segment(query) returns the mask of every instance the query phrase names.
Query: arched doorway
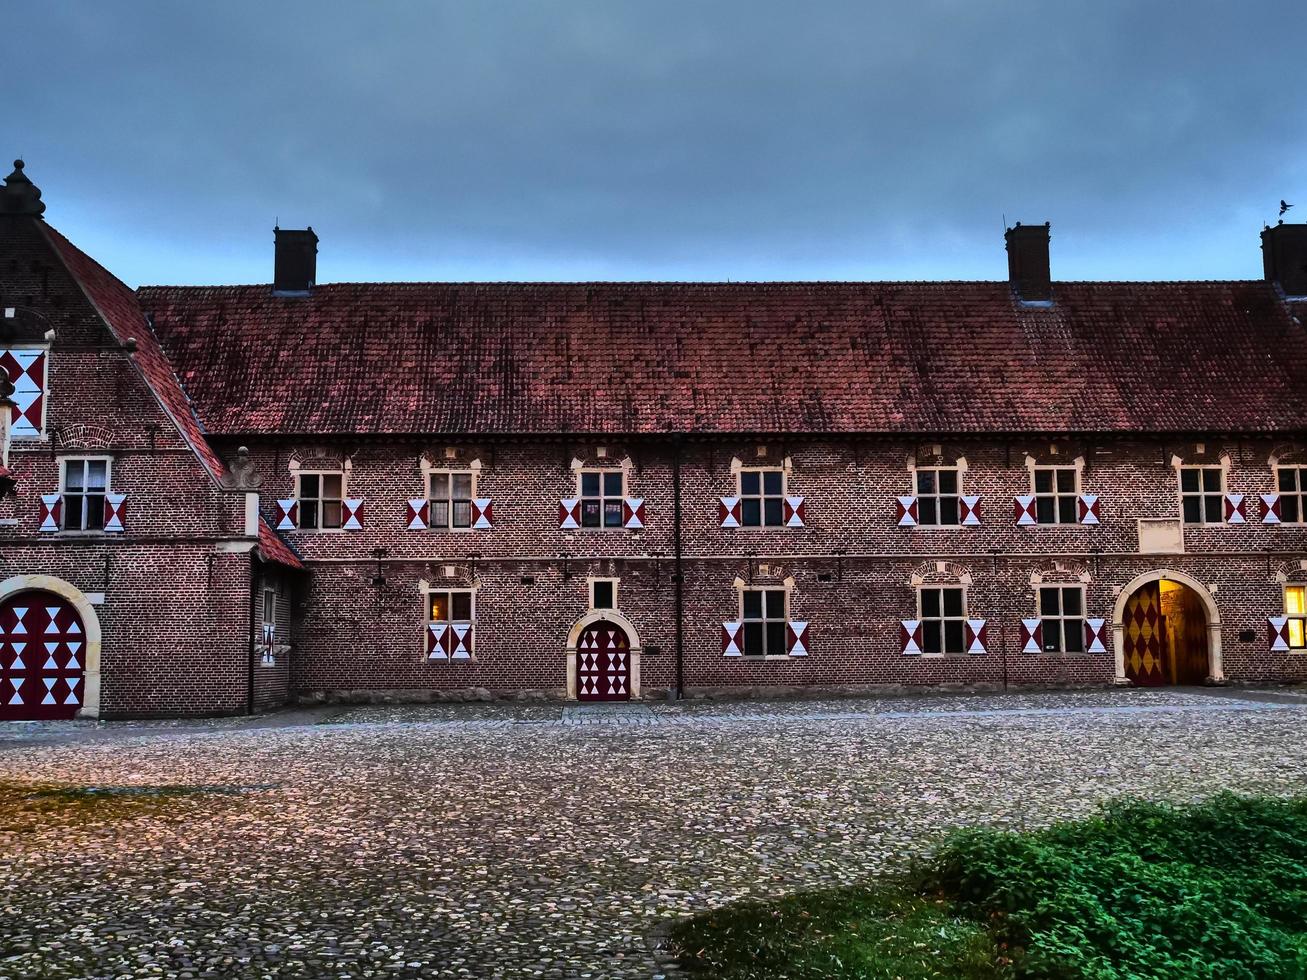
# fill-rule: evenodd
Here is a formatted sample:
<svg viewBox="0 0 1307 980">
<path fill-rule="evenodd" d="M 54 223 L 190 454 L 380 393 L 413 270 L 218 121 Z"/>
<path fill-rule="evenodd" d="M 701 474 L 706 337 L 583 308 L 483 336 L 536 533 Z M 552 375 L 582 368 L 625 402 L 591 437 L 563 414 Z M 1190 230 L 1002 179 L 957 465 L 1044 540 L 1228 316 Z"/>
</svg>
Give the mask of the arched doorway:
<svg viewBox="0 0 1307 980">
<path fill-rule="evenodd" d="M 590 611 L 575 622 L 569 631 L 566 649 L 566 697 L 570 700 L 597 700 L 592 696 L 583 696 L 581 687 L 582 665 L 587 663 L 584 659 L 584 654 L 594 654 L 590 638 L 593 634 L 596 646 L 600 641 L 598 634 L 607 631 L 621 635 L 626 644 L 624 661 L 626 673 L 624 694 L 607 697 L 601 700 L 620 700 L 639 699 L 641 695 L 641 641 L 635 626 L 626 616 L 614 609 L 601 609 Z M 592 659 L 587 665 L 587 675 L 596 668 L 597 659 Z M 609 641 L 610 647 L 617 639 L 615 634 Z M 587 648 L 581 649 L 583 641 Z M 597 676 L 595 687 L 599 687 Z"/>
<path fill-rule="evenodd" d="M 1208 591 L 1189 576 L 1173 572 L 1160 572 L 1131 583 L 1118 602 L 1116 623 L 1118 662 L 1118 676 L 1138 686 L 1197 685 L 1219 677 L 1219 615 Z"/>
<path fill-rule="evenodd" d="M 45 590 L 29 590 L 11 594 L 0 603 L 0 720 L 32 720 L 73 719 L 82 708 L 86 699 L 86 677 L 88 642 L 86 625 L 73 603 L 63 596 Z"/>
</svg>

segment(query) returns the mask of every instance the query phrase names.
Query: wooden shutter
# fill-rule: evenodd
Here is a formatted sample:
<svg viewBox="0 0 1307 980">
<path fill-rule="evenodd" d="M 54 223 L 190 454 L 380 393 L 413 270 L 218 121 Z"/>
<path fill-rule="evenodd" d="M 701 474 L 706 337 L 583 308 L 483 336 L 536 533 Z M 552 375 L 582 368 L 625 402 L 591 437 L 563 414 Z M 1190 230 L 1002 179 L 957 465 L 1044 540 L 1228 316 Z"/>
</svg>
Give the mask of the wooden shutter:
<svg viewBox="0 0 1307 980">
<path fill-rule="evenodd" d="M 361 530 L 364 514 L 363 509 L 364 501 L 360 498 L 349 498 L 342 500 L 342 529 L 349 530 Z"/>
<path fill-rule="evenodd" d="M 471 509 L 472 527 L 476 529 L 491 529 L 494 523 L 493 504 L 491 498 L 479 498 L 472 501 Z"/>
<path fill-rule="evenodd" d="M 276 500 L 276 529 L 281 530 L 292 530 L 297 528 L 298 520 L 298 501 L 294 499 Z"/>
<path fill-rule="evenodd" d="M 1261 498 L 1264 506 L 1262 522 L 1266 524 L 1278 524 L 1282 523 L 1282 516 L 1280 494 L 1262 494 Z"/>
<path fill-rule="evenodd" d="M 783 513 L 784 524 L 789 527 L 800 527 L 805 526 L 805 518 L 806 514 L 804 498 L 800 496 L 788 496 L 784 498 Z"/>
<path fill-rule="evenodd" d="M 63 499 L 60 493 L 41 495 L 40 518 L 39 531 L 44 532 L 59 532 L 62 521 Z"/>
<path fill-rule="evenodd" d="M 452 624 L 448 629 L 448 637 L 451 660 L 470 660 L 472 648 L 472 624 Z"/>
<path fill-rule="evenodd" d="M 901 652 L 906 655 L 918 655 L 922 653 L 923 631 L 920 621 L 905 620 L 901 621 L 900 636 Z"/>
<path fill-rule="evenodd" d="M 429 502 L 425 499 L 411 499 L 407 501 L 406 520 L 406 527 L 410 530 L 424 530 L 428 528 L 429 522 Z"/>
<path fill-rule="evenodd" d="M 719 507 L 719 525 L 724 528 L 739 528 L 741 519 L 740 497 L 721 497 Z"/>
<path fill-rule="evenodd" d="M 986 619 L 967 619 L 965 630 L 965 647 L 967 654 L 986 654 L 987 632 Z"/>
<path fill-rule="evenodd" d="M 1105 653 L 1107 649 L 1105 639 L 1105 619 L 1097 619 L 1087 618 L 1084 622 L 1084 629 L 1085 651 L 1091 653 Z"/>
<path fill-rule="evenodd" d="M 449 627 L 441 623 L 428 623 L 427 653 L 428 659 L 437 660 L 449 660 L 449 644 L 448 639 Z"/>
<path fill-rule="evenodd" d="M 1023 653 L 1042 653 L 1042 620 L 1038 618 L 1022 619 L 1021 637 L 1021 648 Z"/>
<path fill-rule="evenodd" d="M 808 656 L 807 638 L 808 622 L 804 621 L 788 621 L 787 626 L 786 637 L 786 652 L 791 656 L 795 657 Z"/>
<path fill-rule="evenodd" d="M 980 524 L 980 517 L 981 509 L 979 496 L 960 496 L 960 502 L 961 526 L 975 526 Z"/>
<path fill-rule="evenodd" d="M 1286 651 L 1290 650 L 1289 640 L 1288 617 L 1269 617 L 1268 622 L 1268 637 L 1271 651 Z"/>
<path fill-rule="evenodd" d="M 44 394 L 47 359 L 47 352 L 43 349 L 10 349 L 0 352 L 0 367 L 3 367 L 14 387 L 11 397 L 13 404 L 10 433 L 13 439 L 38 438 L 42 435 L 44 415 Z"/>
<path fill-rule="evenodd" d="M 728 622 L 723 624 L 722 631 L 722 652 L 725 657 L 742 657 L 742 645 L 743 641 L 742 632 L 743 623 L 739 622 Z"/>
<path fill-rule="evenodd" d="M 104 500 L 104 518 L 103 531 L 111 533 L 120 533 L 124 532 L 125 502 L 125 493 L 106 493 Z"/>
<path fill-rule="evenodd" d="M 1098 525 L 1100 521 L 1099 499 L 1097 495 L 1089 494 L 1080 494 L 1077 501 L 1077 506 L 1079 522 L 1086 525 Z"/>
<path fill-rule="evenodd" d="M 1229 524 L 1241 524 L 1246 523 L 1246 512 L 1244 494 L 1226 493 L 1224 499 L 1224 512 L 1225 522 Z"/>
<path fill-rule="evenodd" d="M 896 499 L 896 517 L 898 526 L 917 526 L 919 519 L 917 496 L 901 496 Z"/>
<path fill-rule="evenodd" d="M 623 527 L 629 529 L 644 529 L 645 505 L 643 498 L 624 498 L 623 503 Z"/>
<path fill-rule="evenodd" d="M 1035 497 L 1031 495 L 1023 495 L 1014 497 L 1014 516 L 1016 524 L 1020 526 L 1028 526 L 1035 525 L 1037 521 L 1035 506 Z"/>
<path fill-rule="evenodd" d="M 559 529 L 579 529 L 579 498 L 566 498 L 559 501 Z"/>
</svg>

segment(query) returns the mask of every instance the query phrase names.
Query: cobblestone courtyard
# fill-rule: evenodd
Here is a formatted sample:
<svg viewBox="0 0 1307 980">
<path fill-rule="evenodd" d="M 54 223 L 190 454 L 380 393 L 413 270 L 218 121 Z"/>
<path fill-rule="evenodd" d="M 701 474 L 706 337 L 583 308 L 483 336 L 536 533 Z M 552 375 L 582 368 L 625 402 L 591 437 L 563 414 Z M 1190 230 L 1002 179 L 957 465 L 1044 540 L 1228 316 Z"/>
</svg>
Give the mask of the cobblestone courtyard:
<svg viewBox="0 0 1307 980">
<path fill-rule="evenodd" d="M 1101 800 L 1127 794 L 1188 800 L 1223 789 L 1284 794 L 1307 790 L 1307 699 L 1291 694 L 1118 691 L 1010 696 L 634 706 L 486 705 L 333 709 L 269 719 L 147 725 L 0 725 L 0 780 L 105 787 L 187 785 L 200 790 L 110 818 L 55 814 L 35 824 L 0 826 L 0 977 L 651 977 L 661 972 L 647 939 L 662 921 L 743 897 L 865 879 L 929 848 L 949 825 L 979 823 L 1019 826 L 1086 814 Z"/>
</svg>

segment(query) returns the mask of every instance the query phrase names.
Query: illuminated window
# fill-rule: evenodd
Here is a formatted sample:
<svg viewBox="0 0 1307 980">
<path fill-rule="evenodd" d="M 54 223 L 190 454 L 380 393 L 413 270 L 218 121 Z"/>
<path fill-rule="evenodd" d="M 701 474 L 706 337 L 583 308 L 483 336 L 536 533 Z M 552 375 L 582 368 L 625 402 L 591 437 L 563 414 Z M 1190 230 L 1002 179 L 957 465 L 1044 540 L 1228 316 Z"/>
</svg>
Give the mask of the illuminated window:
<svg viewBox="0 0 1307 980">
<path fill-rule="evenodd" d="M 473 594 L 471 590 L 439 590 L 429 592 L 429 622 L 450 625 L 464 625 L 473 623 Z"/>
<path fill-rule="evenodd" d="M 1307 467 L 1287 466 L 1277 468 L 1277 486 L 1280 496 L 1280 508 L 1281 518 L 1284 523 L 1307 523 Z"/>
<path fill-rule="evenodd" d="M 1038 524 L 1078 524 L 1078 511 L 1077 470 L 1073 467 L 1040 466 L 1033 470 L 1033 485 L 1035 500 L 1036 520 Z"/>
<path fill-rule="evenodd" d="M 1043 586 L 1039 588 L 1039 612 L 1042 628 L 1042 651 L 1047 652 L 1084 653 L 1084 614 L 1083 587 L 1077 586 Z"/>
<path fill-rule="evenodd" d="M 920 621 L 922 630 L 922 652 L 928 654 L 961 654 L 965 652 L 965 638 L 966 606 L 964 589 L 960 587 L 924 587 L 919 590 Z"/>
<path fill-rule="evenodd" d="M 1179 469 L 1180 485 L 1183 519 L 1186 524 L 1224 524 L 1224 473 L 1221 467 L 1186 466 Z"/>
<path fill-rule="evenodd" d="M 1291 649 L 1307 649 L 1307 585 L 1287 585 L 1284 592 L 1285 612 L 1288 619 L 1288 629 L 1289 645 Z"/>
<path fill-rule="evenodd" d="M 951 526 L 960 524 L 961 471 L 956 467 L 933 467 L 915 469 L 915 488 L 918 504 L 918 524 L 926 526 Z"/>
</svg>

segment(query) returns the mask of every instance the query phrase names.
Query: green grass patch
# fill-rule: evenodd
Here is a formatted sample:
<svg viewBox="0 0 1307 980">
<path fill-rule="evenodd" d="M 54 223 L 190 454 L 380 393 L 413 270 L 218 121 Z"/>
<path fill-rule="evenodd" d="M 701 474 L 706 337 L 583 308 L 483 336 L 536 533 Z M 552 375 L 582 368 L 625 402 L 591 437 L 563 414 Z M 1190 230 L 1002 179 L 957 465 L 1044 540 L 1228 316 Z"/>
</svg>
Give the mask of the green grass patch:
<svg viewBox="0 0 1307 980">
<path fill-rule="evenodd" d="M 132 818 L 145 815 L 167 815 L 185 809 L 179 805 L 199 797 L 240 792 L 240 788 L 178 785 L 142 786 L 84 786 L 65 784 L 0 781 L 0 832 L 29 833 L 57 824 L 63 825 Z"/>
<path fill-rule="evenodd" d="M 1031 832 L 976 830 L 954 833 L 932 858 L 907 876 L 864 888 L 800 894 L 769 903 L 742 903 L 683 922 L 671 934 L 672 947 L 690 973 L 728 980 L 860 980 L 927 977 L 1150 978 L 1245 980 L 1256 978 L 1307 978 L 1307 799 L 1278 800 L 1222 795 L 1200 805 L 1184 806 L 1139 802 L 1110 805 L 1095 818 Z"/>
</svg>

